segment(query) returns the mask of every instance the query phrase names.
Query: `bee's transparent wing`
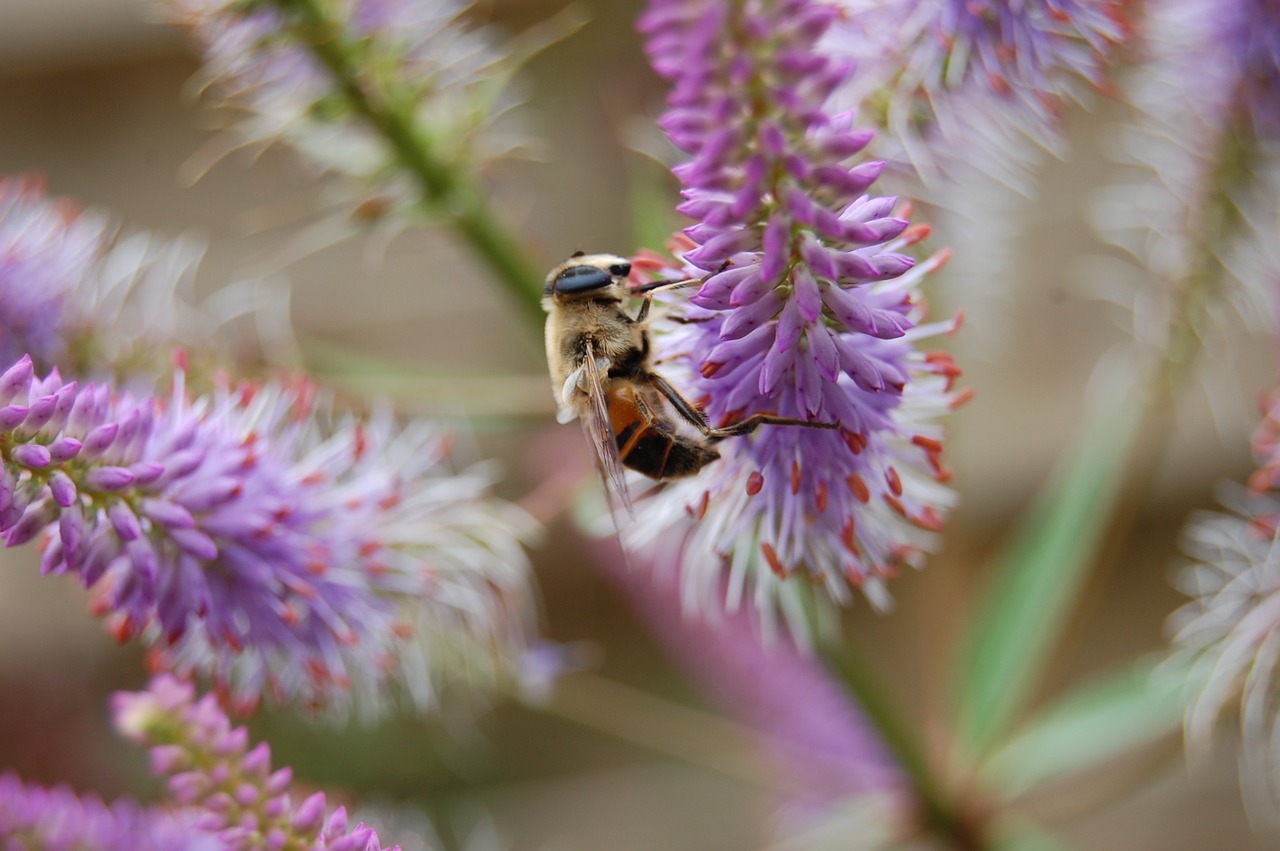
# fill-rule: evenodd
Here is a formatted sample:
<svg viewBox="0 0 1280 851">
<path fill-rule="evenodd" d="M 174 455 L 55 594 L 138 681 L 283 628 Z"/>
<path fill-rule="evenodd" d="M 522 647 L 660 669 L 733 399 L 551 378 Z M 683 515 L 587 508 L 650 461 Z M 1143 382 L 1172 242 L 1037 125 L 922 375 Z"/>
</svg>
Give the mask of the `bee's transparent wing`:
<svg viewBox="0 0 1280 851">
<path fill-rule="evenodd" d="M 585 370 L 589 407 L 582 419 L 583 427 L 599 461 L 599 466 L 607 491 L 616 493 L 629 514 L 633 511 L 624 469 L 610 420 L 605 392 L 607 378 L 595 356 L 592 342 L 588 339 L 586 346 Z"/>
</svg>

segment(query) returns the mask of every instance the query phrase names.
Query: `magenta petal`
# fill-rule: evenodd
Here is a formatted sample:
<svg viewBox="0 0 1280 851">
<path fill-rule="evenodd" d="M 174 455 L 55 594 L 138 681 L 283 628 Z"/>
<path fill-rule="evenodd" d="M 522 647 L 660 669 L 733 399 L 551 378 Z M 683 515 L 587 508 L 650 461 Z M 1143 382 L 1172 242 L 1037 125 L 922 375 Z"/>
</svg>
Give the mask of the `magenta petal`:
<svg viewBox="0 0 1280 851">
<path fill-rule="evenodd" d="M 0 377 L 0 405 L 6 405 L 13 400 L 20 390 L 24 390 L 29 385 L 34 372 L 33 363 L 29 354 L 24 356 L 6 370 Z"/>
<path fill-rule="evenodd" d="M 18 519 L 7 531 L 5 540 L 7 546 L 18 546 L 27 542 L 33 538 L 53 521 L 56 517 L 56 506 L 50 499 L 29 505 Z"/>
<path fill-rule="evenodd" d="M 111 502 L 107 509 L 107 513 L 116 532 L 122 540 L 127 541 L 135 540 L 141 536 L 142 530 L 138 519 L 130 507 L 123 500 L 116 499 Z"/>
<path fill-rule="evenodd" d="M 795 358 L 795 350 L 784 350 L 775 346 L 766 354 L 759 379 L 758 389 L 761 396 L 767 398 L 773 397 L 782 383 L 790 374 Z"/>
<path fill-rule="evenodd" d="M 144 514 L 161 525 L 171 528 L 192 528 L 196 522 L 190 512 L 184 507 L 164 499 L 148 498 L 142 501 L 141 509 Z"/>
<path fill-rule="evenodd" d="M 772 344 L 775 337 L 775 327 L 765 324 L 758 327 L 745 336 L 721 340 L 714 345 L 706 357 L 705 362 L 723 364 L 757 355 L 762 355 Z"/>
<path fill-rule="evenodd" d="M 818 414 L 823 407 L 822 403 L 824 390 L 824 383 L 817 370 L 814 360 L 801 354 L 795 358 L 795 373 L 797 393 L 806 413 L 812 416 Z"/>
<path fill-rule="evenodd" d="M 82 442 L 72 437 L 59 437 L 49 445 L 52 462 L 60 464 L 77 456 L 82 448 Z"/>
<path fill-rule="evenodd" d="M 13 448 L 11 455 L 18 464 L 29 469 L 42 469 L 49 466 L 52 459 L 48 447 L 40 444 L 20 444 Z"/>
<path fill-rule="evenodd" d="M 8 405 L 0 409 L 0 430 L 6 431 L 14 429 L 22 423 L 27 417 L 30 409 L 24 405 Z"/>
<path fill-rule="evenodd" d="M 826 380 L 834 382 L 838 379 L 840 372 L 840 364 L 838 352 L 829 329 L 821 323 L 814 323 L 806 328 L 806 334 L 809 344 L 809 348 L 819 372 Z"/>
<path fill-rule="evenodd" d="M 720 336 L 724 339 L 732 339 L 744 336 L 775 317 L 784 305 L 782 297 L 774 289 L 764 296 L 751 304 L 735 309 L 724 322 L 720 330 Z"/>
<path fill-rule="evenodd" d="M 304 834 L 313 833 L 319 829 L 325 817 L 326 801 L 325 795 L 321 792 L 316 792 L 307 798 L 295 811 L 292 821 L 292 826 L 295 831 Z"/>
<path fill-rule="evenodd" d="M 778 319 L 776 334 L 775 348 L 781 351 L 789 351 L 796 347 L 805 326 L 795 299 L 789 299 L 784 307 Z"/>
<path fill-rule="evenodd" d="M 760 268 L 761 277 L 768 283 L 773 284 L 781 281 L 786 272 L 790 259 L 789 253 L 790 225 L 789 221 L 781 215 L 775 215 L 766 226 L 763 236 L 763 257 Z"/>
<path fill-rule="evenodd" d="M 100 455 L 114 443 L 119 431 L 119 423 L 112 422 L 97 427 L 85 437 L 82 450 L 87 460 L 92 460 Z"/>
<path fill-rule="evenodd" d="M 181 548 L 197 558 L 207 561 L 212 561 L 218 557 L 218 547 L 209 536 L 195 528 L 188 528 L 176 527 L 170 529 L 169 533 L 172 538 Z"/>
<path fill-rule="evenodd" d="M 69 507 L 75 503 L 77 492 L 74 482 L 62 471 L 58 470 L 51 475 L 49 482 L 50 491 L 54 500 L 60 507 L 65 508 Z"/>
<path fill-rule="evenodd" d="M 873 334 L 875 326 L 871 310 L 863 301 L 860 291 L 833 286 L 829 286 L 822 291 L 821 298 L 837 321 L 848 330 L 866 334 Z"/>
<path fill-rule="evenodd" d="M 91 469 L 86 475 L 85 480 L 89 488 L 97 490 L 110 491 L 117 491 L 127 487 L 134 482 L 134 475 L 125 468 L 108 466 Z"/>
<path fill-rule="evenodd" d="M 821 315 L 823 306 L 819 286 L 807 266 L 801 265 L 795 269 L 792 278 L 795 287 L 793 299 L 797 306 L 800 316 L 806 324 L 816 322 Z"/>
<path fill-rule="evenodd" d="M 767 280 L 760 274 L 756 273 L 744 277 L 734 289 L 730 299 L 730 306 L 737 307 L 753 302 L 761 298 L 773 288 L 773 284 Z"/>
</svg>

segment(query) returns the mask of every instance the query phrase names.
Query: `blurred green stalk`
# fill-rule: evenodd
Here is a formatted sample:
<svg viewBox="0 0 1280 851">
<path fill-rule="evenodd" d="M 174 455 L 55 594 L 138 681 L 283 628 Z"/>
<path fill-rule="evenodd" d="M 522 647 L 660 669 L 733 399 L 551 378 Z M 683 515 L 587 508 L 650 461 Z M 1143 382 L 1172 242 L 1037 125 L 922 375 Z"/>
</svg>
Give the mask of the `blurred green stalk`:
<svg viewBox="0 0 1280 851">
<path fill-rule="evenodd" d="M 544 317 L 540 304 L 542 275 L 531 262 L 517 235 L 500 222 L 477 180 L 438 155 L 426 134 L 422 133 L 413 114 L 414 99 L 410 93 L 375 83 L 377 76 L 361 65 L 361 49 L 321 0 L 268 0 L 284 13 L 297 43 L 305 47 L 329 71 L 349 105 L 388 141 L 403 167 L 419 182 L 423 195 L 422 203 L 431 213 L 442 213 L 491 269 L 527 315 L 541 325 Z"/>
</svg>

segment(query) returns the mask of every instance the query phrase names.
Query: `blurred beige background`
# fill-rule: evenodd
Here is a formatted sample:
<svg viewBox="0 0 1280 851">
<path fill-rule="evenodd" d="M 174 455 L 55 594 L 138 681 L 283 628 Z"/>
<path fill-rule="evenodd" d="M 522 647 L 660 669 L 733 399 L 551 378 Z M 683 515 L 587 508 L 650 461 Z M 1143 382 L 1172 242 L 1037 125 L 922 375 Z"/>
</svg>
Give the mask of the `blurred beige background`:
<svg viewBox="0 0 1280 851">
<path fill-rule="evenodd" d="M 929 728 L 940 725 L 946 666 L 956 619 L 975 590 L 984 555 L 1045 475 L 1077 425 L 1084 390 L 1101 355 L 1128 338 L 1123 313 L 1083 294 L 1100 256 L 1107 256 L 1082 219 L 1105 170 L 1104 151 L 1120 106 L 1103 103 L 1094 115 L 1071 115 L 1072 154 L 1043 168 L 1032 198 L 971 196 L 976 206 L 1003 204 L 1014 227 L 1011 256 L 996 256 L 957 220 L 970 209 L 938 214 L 934 246 L 953 244 L 957 258 L 933 286 L 935 304 L 966 308 L 970 322 L 951 345 L 978 397 L 953 419 L 948 457 L 961 498 L 944 549 L 923 572 L 896 580 L 897 611 L 879 617 L 861 602 L 849 615 L 849 630 L 902 700 Z M 270 268 L 311 184 L 283 152 L 228 158 L 191 187 L 183 184 L 184 164 L 209 140 L 208 119 L 183 95 L 196 66 L 177 34 L 145 23 L 147 4 L 138 0 L 0 0 L 0 173 L 40 172 L 51 191 L 116 214 L 125 228 L 202 235 L 210 245 L 199 283 L 207 291 Z M 452 838 L 493 835 L 509 849 L 739 849 L 759 847 L 769 800 L 754 785 L 550 715 L 504 705 L 472 724 L 403 719 L 378 731 L 337 735 L 276 717 L 256 721 L 283 761 L 317 784 L 378 791 L 388 800 L 422 805 Z M 272 271 L 292 284 L 291 319 L 303 338 L 405 363 L 425 376 L 409 406 L 443 415 L 480 414 L 475 452 L 503 454 L 511 471 L 503 492 L 517 499 L 536 485 L 520 462 L 521 449 L 551 423 L 540 341 L 466 252 L 444 233 L 414 230 L 378 251 L 356 238 Z M 630 24 L 638 4 L 597 0 L 588 27 L 533 61 L 522 120 L 542 144 L 541 160 L 508 164 L 500 174 L 506 208 L 548 265 L 578 248 L 627 252 L 632 246 L 624 189 L 640 160 L 625 153 L 623 116 L 657 112 L 663 91 L 647 71 Z M 30 551 L 0 554 L 0 766 L 49 783 L 61 778 L 112 795 L 145 783 L 142 759 L 106 732 L 103 694 L 141 681 L 138 653 L 114 647 L 84 613 L 84 597 L 68 581 L 39 578 Z M 1189 509 L 1210 504 L 1215 480 L 1247 476 L 1254 395 L 1274 380 L 1274 357 L 1263 339 L 1211 356 L 1200 389 L 1188 393 L 1152 496 L 1136 506 L 1135 534 L 1111 555 L 1051 672 L 1055 690 L 1127 658 L 1163 647 L 1162 619 L 1181 602 L 1165 579 L 1177 559 L 1172 539 Z M 1148 754 L 1116 776 L 1139 778 L 1150 768 L 1160 778 L 1136 795 L 1069 820 L 1079 788 L 1036 806 L 1082 848 L 1175 849 L 1274 847 L 1280 833 L 1254 834 L 1243 816 L 1229 747 L 1190 777 L 1176 754 Z M 676 675 L 560 528 L 537 554 L 549 636 L 597 644 L 604 676 L 672 702 L 672 713 L 657 722 L 679 724 L 685 706 L 706 712 L 695 687 Z M 516 29 L 560 8 L 553 0 L 494 0 L 479 6 L 480 15 Z M 601 714 L 647 711 L 624 692 L 592 696 Z"/>
</svg>

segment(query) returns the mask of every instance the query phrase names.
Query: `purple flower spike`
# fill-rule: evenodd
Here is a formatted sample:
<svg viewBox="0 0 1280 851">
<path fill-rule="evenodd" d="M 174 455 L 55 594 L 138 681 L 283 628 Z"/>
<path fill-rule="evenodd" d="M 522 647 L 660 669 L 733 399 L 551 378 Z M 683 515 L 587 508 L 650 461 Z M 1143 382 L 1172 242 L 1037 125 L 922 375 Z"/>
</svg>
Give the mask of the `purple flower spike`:
<svg viewBox="0 0 1280 851">
<path fill-rule="evenodd" d="M 169 777 L 169 791 L 191 817 L 193 833 L 213 841 L 212 847 L 222 849 L 292 848 L 333 851 L 340 849 L 383 851 L 376 832 L 360 824 L 348 832 L 345 807 L 329 813 L 324 793 L 316 792 L 298 804 L 288 790 L 288 769 L 272 772 L 269 747 L 263 742 L 251 748 L 246 728 L 232 728 L 230 721 L 211 694 L 197 700 L 193 686 L 166 675 L 155 678 L 146 692 L 115 694 L 113 700 L 116 727 L 129 739 L 152 748 L 152 769 Z M 398 851 L 399 846 L 388 846 L 386 851 Z"/>
<path fill-rule="evenodd" d="M 673 248 L 683 265 L 652 257 L 637 258 L 636 268 L 655 275 L 702 279 L 700 290 L 680 307 L 679 322 L 655 321 L 655 353 L 690 399 L 698 401 L 713 425 L 728 425 L 758 412 L 838 426 L 834 429 L 764 424 L 749 436 L 728 438 L 717 446 L 722 458 L 695 477 L 667 485 L 652 499 L 640 501 L 628 543 L 655 546 L 684 565 L 685 602 L 696 607 L 722 593 L 721 574 L 728 571 L 728 603 L 733 608 L 749 591 L 770 619 L 779 604 L 797 633 L 806 633 L 798 595 L 816 583 L 841 603 L 859 586 L 877 606 L 888 602 L 881 582 L 904 564 L 917 565 L 951 502 L 939 456 L 941 431 L 928 421 L 964 400 L 950 385 L 958 373 L 946 354 L 917 351 L 918 340 L 957 327 L 955 320 L 917 326 L 924 309 L 917 289 L 921 278 L 947 260 L 945 251 L 918 265 L 902 251 L 924 238 L 927 227 L 907 228 L 906 213 L 891 199 L 864 194 L 881 165 L 847 161 L 870 137 L 829 106 L 833 91 L 851 77 L 851 67 L 814 51 L 837 15 L 831 4 L 790 0 L 764 5 L 711 0 L 695 4 L 655 0 L 640 22 L 655 68 L 673 82 L 665 126 L 691 160 L 678 168 L 688 208 L 700 216 Z M 786 581 L 799 572 L 810 581 Z"/>
<path fill-rule="evenodd" d="M 264 696 L 344 712 L 356 704 L 375 711 L 393 681 L 403 685 L 412 703 L 423 708 L 432 702 L 433 676 L 450 674 L 432 657 L 433 637 L 442 633 L 450 652 L 471 651 L 466 667 L 499 675 L 519 666 L 529 625 L 528 567 L 518 539 L 529 524 L 516 509 L 488 498 L 486 475 L 446 471 L 447 441 L 424 423 L 397 430 L 388 416 L 325 427 L 306 389 L 260 388 L 194 401 L 184 398 L 180 379 L 169 401 L 102 396 L 93 388 L 56 387 L 29 374 L 14 396 L 26 405 L 53 394 L 79 394 L 59 431 L 56 416 L 34 431 L 25 424 L 0 433 L 0 532 L 11 547 L 45 532 L 44 573 L 74 573 L 95 590 L 95 608 L 119 640 L 138 637 L 156 646 L 162 662 L 179 671 L 210 676 L 241 706 L 252 706 Z M 79 453 L 51 452 L 50 446 L 83 445 Z"/>
</svg>

